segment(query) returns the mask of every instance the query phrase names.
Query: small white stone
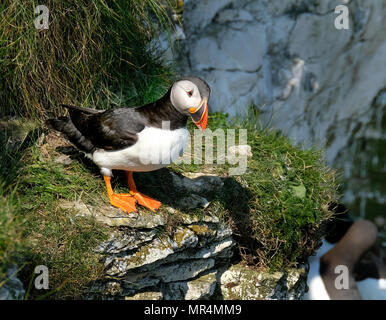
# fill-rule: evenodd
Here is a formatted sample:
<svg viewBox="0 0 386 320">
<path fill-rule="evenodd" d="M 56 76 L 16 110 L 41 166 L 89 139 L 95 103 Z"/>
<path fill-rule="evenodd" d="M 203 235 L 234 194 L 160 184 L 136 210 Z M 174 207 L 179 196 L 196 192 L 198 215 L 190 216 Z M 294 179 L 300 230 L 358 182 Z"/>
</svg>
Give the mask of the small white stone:
<svg viewBox="0 0 386 320">
<path fill-rule="evenodd" d="M 236 155 L 251 157 L 252 155 L 252 153 L 251 146 L 247 145 L 238 145 L 234 146 L 230 146 L 228 149 L 228 155 L 231 156 L 238 156 Z"/>
</svg>

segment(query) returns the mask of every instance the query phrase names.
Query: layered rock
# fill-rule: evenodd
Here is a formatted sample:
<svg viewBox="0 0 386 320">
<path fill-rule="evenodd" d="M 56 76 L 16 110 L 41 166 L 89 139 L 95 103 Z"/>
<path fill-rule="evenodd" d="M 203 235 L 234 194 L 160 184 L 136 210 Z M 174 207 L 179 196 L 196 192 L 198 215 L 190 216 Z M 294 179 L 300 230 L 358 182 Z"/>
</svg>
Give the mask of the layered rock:
<svg viewBox="0 0 386 320">
<path fill-rule="evenodd" d="M 167 206 L 166 211 L 154 214 L 143 209 L 136 213 L 127 214 L 118 209 L 108 206 L 88 206 L 81 201 L 60 203 L 62 208 L 75 210 L 77 215 L 94 216 L 97 221 L 112 227 L 108 240 L 100 244 L 96 251 L 100 253 L 105 265 L 105 276 L 93 285 L 86 298 L 136 299 L 207 299 L 213 296 L 217 283 L 217 274 L 219 266 L 229 264 L 232 256 L 235 243 L 232 237 L 232 230 L 215 216 L 205 214 L 201 215 L 192 213 L 178 212 L 180 221 L 172 233 L 167 233 L 168 215 L 177 214 L 177 209 Z M 195 197 L 201 199 L 205 203 L 210 203 L 202 195 L 209 190 L 214 191 L 219 191 L 223 185 L 221 178 L 213 175 L 189 174 L 185 177 L 171 172 L 174 189 L 186 190 L 186 199 L 181 199 L 181 209 L 186 202 L 190 205 L 190 209 L 200 207 L 202 203 L 194 202 Z"/>
<path fill-rule="evenodd" d="M 233 264 L 237 263 L 238 259 L 232 259 L 236 243 L 232 236 L 232 231 L 227 223 L 221 221 L 215 215 L 194 211 L 189 211 L 168 207 L 164 210 L 155 214 L 142 209 L 137 213 L 128 214 L 110 206 L 88 206 L 80 201 L 76 202 L 62 202 L 60 207 L 71 210 L 77 215 L 94 216 L 96 220 L 111 227 L 109 239 L 100 244 L 95 250 L 100 254 L 105 266 L 104 276 L 91 285 L 89 293 L 84 297 L 90 299 L 124 299 L 133 300 L 144 299 L 148 300 L 159 299 L 171 300 L 180 299 L 187 300 L 210 299 L 291 299 L 300 298 L 304 292 L 306 281 L 302 270 L 294 270 L 272 273 L 259 272 Z M 178 174 L 171 172 L 172 188 L 183 190 L 189 197 L 196 196 L 209 203 L 205 196 L 207 192 L 220 192 L 224 184 L 219 176 L 193 173 Z M 166 231 L 172 214 L 178 214 L 180 220 L 171 233 Z M 194 203 L 185 199 L 186 203 Z M 201 206 L 195 203 L 196 208 Z"/>
<path fill-rule="evenodd" d="M 97 250 L 105 256 L 106 277 L 93 286 L 92 291 L 99 292 L 102 296 L 114 298 L 145 298 L 146 293 L 158 293 L 158 297 L 166 299 L 200 299 L 212 297 L 216 284 L 217 266 L 229 262 L 233 253 L 232 249 L 235 243 L 231 237 L 232 233 L 230 229 L 216 220 L 211 222 L 200 222 L 183 225 L 171 236 L 166 235 L 157 235 L 157 230 L 153 229 L 147 230 L 120 229 L 111 235 L 111 239 L 100 246 Z"/>
<path fill-rule="evenodd" d="M 239 299 L 248 300 L 270 299 L 289 300 L 296 300 L 301 299 L 306 290 L 307 269 L 303 268 L 295 269 L 291 269 L 284 271 L 279 271 L 271 273 L 267 272 L 257 272 L 241 264 L 231 265 L 220 277 L 221 293 L 224 299 L 229 300 Z"/>
</svg>

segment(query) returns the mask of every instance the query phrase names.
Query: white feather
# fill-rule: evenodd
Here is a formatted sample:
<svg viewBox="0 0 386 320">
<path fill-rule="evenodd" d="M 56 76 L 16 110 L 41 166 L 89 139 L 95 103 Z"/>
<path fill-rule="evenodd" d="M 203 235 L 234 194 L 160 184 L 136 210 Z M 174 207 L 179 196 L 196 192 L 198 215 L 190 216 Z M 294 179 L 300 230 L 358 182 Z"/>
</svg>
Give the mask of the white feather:
<svg viewBox="0 0 386 320">
<path fill-rule="evenodd" d="M 151 127 L 147 127 L 138 134 L 138 140 L 133 146 L 117 151 L 107 151 L 100 149 L 96 150 L 93 154 L 93 160 L 101 169 L 102 174 L 111 176 L 111 169 L 143 172 L 156 170 L 166 166 L 173 162 L 182 154 L 188 139 L 188 132 L 186 128 L 182 128 L 174 130 L 168 130 Z"/>
</svg>

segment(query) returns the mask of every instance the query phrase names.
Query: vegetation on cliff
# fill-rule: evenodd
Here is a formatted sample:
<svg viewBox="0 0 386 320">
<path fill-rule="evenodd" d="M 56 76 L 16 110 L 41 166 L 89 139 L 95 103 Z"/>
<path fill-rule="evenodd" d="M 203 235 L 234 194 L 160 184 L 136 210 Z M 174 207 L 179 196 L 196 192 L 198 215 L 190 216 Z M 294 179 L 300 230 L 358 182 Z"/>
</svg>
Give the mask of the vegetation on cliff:
<svg viewBox="0 0 386 320">
<path fill-rule="evenodd" d="M 35 29 L 34 22 L 38 16 L 35 12 L 36 2 L 32 0 L 25 0 L 21 6 L 19 1 L 5 0 L 0 5 L 0 112 L 14 115 L 40 117 L 46 115 L 48 111 L 58 114 L 63 111 L 58 107 L 62 103 L 92 105 L 103 108 L 125 104 L 129 105 L 147 103 L 160 93 L 170 80 L 168 71 L 152 53 L 149 45 L 159 28 L 167 28 L 169 24 L 165 9 L 157 0 L 117 0 L 45 1 L 44 5 L 49 9 L 49 28 L 41 30 Z"/>
<path fill-rule="evenodd" d="M 165 92 L 173 77 L 169 67 L 163 66 L 149 50 L 149 44 L 156 31 L 151 22 L 155 15 L 162 24 L 167 26 L 167 15 L 157 1 L 76 1 L 48 2 L 52 23 L 48 30 L 38 31 L 26 23 L 34 20 L 33 1 L 27 1 L 20 7 L 16 1 L 7 0 L 2 5 L 0 39 L 0 91 L 1 111 L 3 115 L 22 116 L 23 120 L 8 120 L 1 124 L 0 181 L 0 280 L 10 263 L 17 263 L 29 298 L 47 297 L 66 298 L 80 297 L 93 281 L 97 279 L 104 267 L 100 257 L 93 249 L 107 237 L 112 227 L 103 226 L 91 218 L 77 214 L 76 209 L 64 209 L 61 200 L 80 201 L 91 206 L 98 206 L 108 201 L 103 182 L 96 166 L 75 151 L 60 137 L 44 128 L 42 119 L 49 113 L 60 114 L 59 103 L 69 103 L 102 108 L 141 104 L 157 99 Z M 165 204 L 158 213 L 168 219 L 167 227 L 157 229 L 158 236 L 173 236 L 182 220 L 182 214 L 201 215 L 214 214 L 230 224 L 238 244 L 239 258 L 254 267 L 275 270 L 295 267 L 305 262 L 319 244 L 324 222 L 331 217 L 327 204 L 336 197 L 336 184 L 334 174 L 325 165 L 318 150 L 304 150 L 291 144 L 289 140 L 276 131 L 262 128 L 258 123 L 258 116 L 253 111 L 247 120 L 227 119 L 226 115 L 216 113 L 209 116 L 208 129 L 247 129 L 252 155 L 248 160 L 247 171 L 239 176 L 229 176 L 229 164 L 175 164 L 164 170 L 136 175 L 138 189 L 160 200 Z M 182 192 L 168 188 L 168 169 L 177 174 L 184 172 L 200 172 L 220 175 L 225 184 L 220 193 L 208 192 L 209 207 L 182 210 L 178 205 Z M 31 287 L 36 265 L 46 265 L 50 271 L 50 292 L 42 294 Z M 112 182 L 118 192 L 128 192 L 124 175 L 117 173 Z M 190 122 L 189 129 L 194 130 Z"/>
</svg>

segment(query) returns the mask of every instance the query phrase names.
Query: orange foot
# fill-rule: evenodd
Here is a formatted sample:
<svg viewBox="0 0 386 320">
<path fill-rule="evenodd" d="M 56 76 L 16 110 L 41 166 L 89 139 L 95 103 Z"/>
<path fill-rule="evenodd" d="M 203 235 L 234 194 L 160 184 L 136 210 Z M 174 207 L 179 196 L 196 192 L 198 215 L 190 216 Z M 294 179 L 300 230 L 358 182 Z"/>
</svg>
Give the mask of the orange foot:
<svg viewBox="0 0 386 320">
<path fill-rule="evenodd" d="M 119 208 L 125 212 L 129 213 L 133 212 L 137 212 L 136 205 L 136 201 L 132 195 L 130 194 L 113 194 L 109 196 L 110 200 L 110 203 L 114 206 Z"/>
<path fill-rule="evenodd" d="M 139 202 L 137 203 L 145 207 L 154 212 L 159 209 L 162 204 L 158 201 L 147 196 L 137 191 L 135 192 L 131 191 L 132 196 Z"/>
<path fill-rule="evenodd" d="M 159 209 L 159 208 L 162 204 L 162 203 L 143 194 L 137 191 L 133 177 L 133 172 L 131 171 L 126 171 L 127 181 L 129 185 L 130 192 L 140 205 L 145 207 L 154 212 Z"/>
<path fill-rule="evenodd" d="M 107 193 L 111 204 L 114 206 L 119 208 L 125 212 L 129 213 L 132 212 L 136 212 L 136 201 L 134 197 L 130 194 L 115 194 L 111 186 L 111 177 L 105 176 L 104 175 L 104 179 L 106 184 Z"/>
</svg>

